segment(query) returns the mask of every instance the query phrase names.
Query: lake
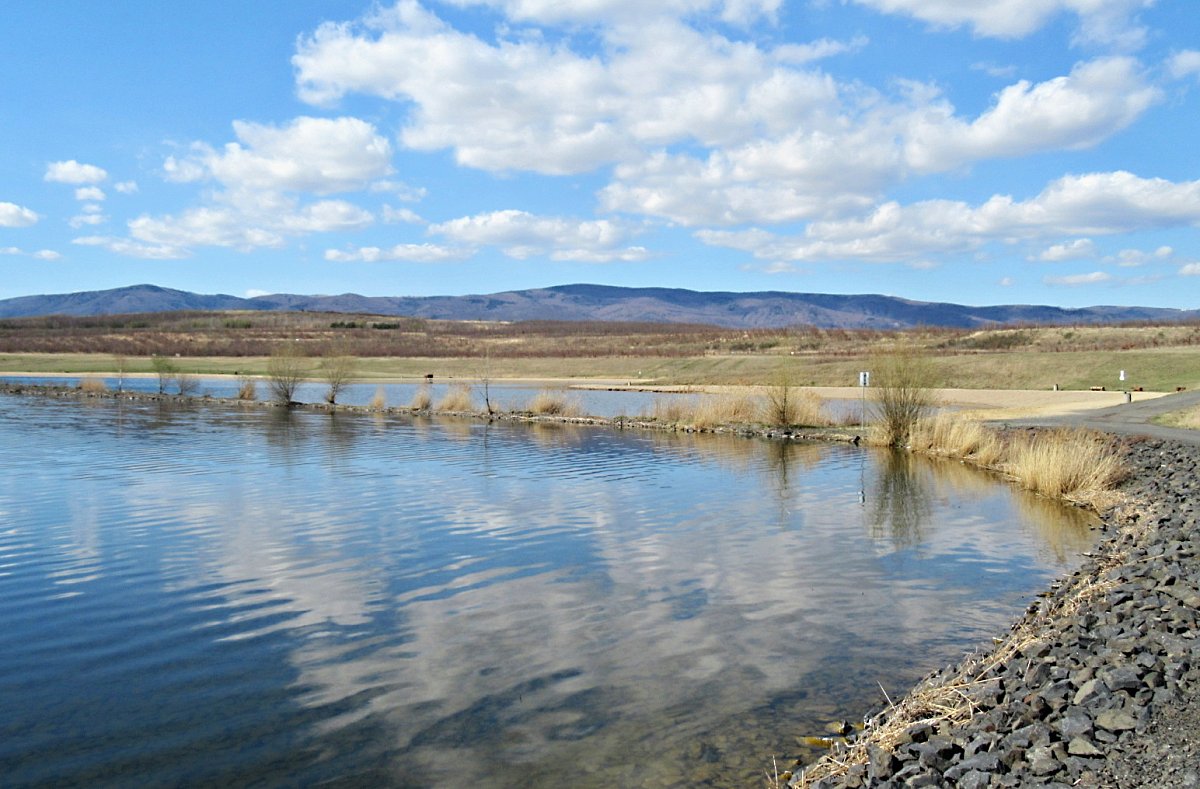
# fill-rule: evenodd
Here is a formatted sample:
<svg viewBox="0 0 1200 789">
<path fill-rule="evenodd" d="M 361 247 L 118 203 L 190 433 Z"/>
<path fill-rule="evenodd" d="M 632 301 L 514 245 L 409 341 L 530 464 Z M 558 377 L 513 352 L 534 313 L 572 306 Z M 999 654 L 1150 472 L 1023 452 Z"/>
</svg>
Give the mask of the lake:
<svg viewBox="0 0 1200 789">
<path fill-rule="evenodd" d="M 1022 492 L 962 465 L 863 448 L 557 425 L 490 424 L 479 421 L 8 396 L 0 398 L 0 767 L 6 786 L 62 785 L 605 786 L 758 786 L 774 755 L 782 765 L 805 752 L 799 740 L 835 719 L 860 717 L 938 666 L 999 634 L 1049 580 L 1068 571 L 1092 542 L 1087 515 Z"/>
</svg>

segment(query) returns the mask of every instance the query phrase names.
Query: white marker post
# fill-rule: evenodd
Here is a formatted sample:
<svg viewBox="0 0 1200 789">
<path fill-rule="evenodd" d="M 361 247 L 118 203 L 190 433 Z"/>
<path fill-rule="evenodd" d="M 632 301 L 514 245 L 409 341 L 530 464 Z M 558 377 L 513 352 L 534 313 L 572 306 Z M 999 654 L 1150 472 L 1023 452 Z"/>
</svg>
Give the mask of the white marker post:
<svg viewBox="0 0 1200 789">
<path fill-rule="evenodd" d="M 865 431 L 865 403 L 866 389 L 869 385 L 870 379 L 870 375 L 869 371 L 860 371 L 859 376 L 859 385 L 861 389 L 861 415 L 860 428 Z"/>
</svg>

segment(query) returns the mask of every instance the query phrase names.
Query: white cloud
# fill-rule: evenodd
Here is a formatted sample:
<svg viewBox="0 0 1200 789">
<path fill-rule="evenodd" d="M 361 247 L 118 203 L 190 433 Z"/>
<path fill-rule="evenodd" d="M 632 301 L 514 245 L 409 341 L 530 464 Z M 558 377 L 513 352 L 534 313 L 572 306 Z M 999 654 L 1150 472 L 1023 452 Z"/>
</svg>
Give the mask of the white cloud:
<svg viewBox="0 0 1200 789">
<path fill-rule="evenodd" d="M 580 173 L 615 165 L 613 180 L 600 192 L 601 209 L 659 217 L 688 226 L 779 223 L 846 216 L 874 206 L 889 188 L 915 174 L 961 169 L 983 159 L 1093 146 L 1133 122 L 1161 97 L 1133 58 L 1107 57 L 1077 64 L 1070 74 L 1038 83 L 1019 81 L 998 93 L 991 107 L 975 117 L 962 117 L 938 89 L 898 80 L 898 95 L 889 97 L 857 81 L 841 83 L 811 61 L 863 47 L 865 39 L 774 45 L 725 37 L 687 15 L 727 7 L 710 0 L 673 0 L 664 4 L 609 0 L 563 3 L 540 0 L 459 0 L 461 5 L 489 4 L 519 26 L 501 26 L 494 42 L 457 29 L 413 0 L 405 0 L 356 22 L 325 24 L 299 42 L 293 59 L 299 96 L 314 104 L 329 105 L 354 92 L 404 103 L 408 117 L 399 137 L 405 146 L 420 151 L 452 150 L 459 164 L 497 172 Z M 593 50 L 575 51 L 571 39 L 520 25 L 586 25 Z"/>
<path fill-rule="evenodd" d="M 427 196 L 427 189 L 410 185 L 402 182 L 390 180 L 374 181 L 370 186 L 370 192 L 391 192 L 400 200 L 406 202 L 419 202 Z"/>
<path fill-rule="evenodd" d="M 1175 226 L 1200 226 L 1200 181 L 1172 182 L 1161 179 L 1143 179 L 1125 171 L 1068 176 L 1051 183 L 1037 197 L 1019 202 L 1000 194 L 975 207 L 959 201 L 931 200 L 903 206 L 893 201 L 883 204 L 865 218 L 812 222 L 799 237 L 780 236 L 757 228 L 739 232 L 702 230 L 695 235 L 706 243 L 744 250 L 764 259 L 902 261 L 934 254 L 964 254 L 991 242 L 1034 242 L 1056 237 L 1104 235 Z"/>
<path fill-rule="evenodd" d="M 1059 286 L 1074 287 L 1105 282 L 1112 280 L 1112 276 L 1105 272 L 1097 271 L 1092 273 L 1061 276 L 1048 276 L 1043 278 L 1043 284 Z"/>
<path fill-rule="evenodd" d="M 139 190 L 138 184 L 134 181 L 124 181 L 113 184 L 113 187 L 116 191 L 122 194 L 136 194 Z"/>
<path fill-rule="evenodd" d="M 1091 239 L 1081 238 L 1068 242 L 1054 245 L 1046 249 L 1037 255 L 1036 259 L 1041 261 L 1054 262 L 1073 260 L 1096 257 L 1097 253 L 1096 245 Z"/>
<path fill-rule="evenodd" d="M 381 215 L 384 222 L 393 223 L 425 224 L 425 220 L 414 211 L 404 207 L 396 208 L 386 205 L 381 209 Z"/>
<path fill-rule="evenodd" d="M 1012 287 L 1015 283 L 1014 279 L 1010 277 L 1004 277 L 998 280 L 996 284 L 1001 287 Z"/>
<path fill-rule="evenodd" d="M 460 6 L 486 6 L 501 10 L 514 21 L 550 24 L 608 23 L 614 25 L 633 25 L 663 17 L 674 17 L 705 12 L 716 12 L 722 20 L 735 24 L 749 24 L 761 18 L 774 19 L 783 0 L 657 0 L 653 3 L 642 0 L 575 0 L 569 3 L 558 0 L 448 0 L 450 4 Z"/>
<path fill-rule="evenodd" d="M 1020 156 L 1040 151 L 1089 148 L 1133 122 L 1162 96 L 1159 90 L 1147 83 L 1136 60 L 1125 57 L 1110 57 L 1079 64 L 1068 74 L 1034 85 L 1023 79 L 1001 91 L 990 109 L 969 124 L 953 116 L 952 108 L 935 103 L 915 115 L 905 145 L 908 162 L 919 171 L 944 171 L 978 159 Z"/>
<path fill-rule="evenodd" d="M 247 289 L 244 294 L 244 298 L 255 298 L 263 296 L 271 295 L 271 291 L 267 291 L 258 289 Z"/>
<path fill-rule="evenodd" d="M 632 232 L 625 225 L 611 220 L 580 220 L 557 217 L 544 217 L 517 210 L 504 210 L 457 219 L 429 226 L 429 233 L 445 236 L 458 243 L 474 246 L 498 246 L 509 258 L 522 259 L 537 256 L 548 256 L 553 260 L 587 262 L 635 261 L 646 259 L 650 255 L 644 248 L 623 246 Z"/>
<path fill-rule="evenodd" d="M 186 258 L 191 254 L 185 249 L 163 245 L 144 244 L 128 239 L 104 236 L 86 236 L 73 239 L 72 243 L 77 245 L 101 247 L 115 253 L 136 258 L 165 260 Z"/>
<path fill-rule="evenodd" d="M 41 217 L 35 212 L 25 207 L 9 202 L 0 202 L 0 227 L 14 228 L 27 227 L 37 223 Z"/>
<path fill-rule="evenodd" d="M 103 190 L 98 187 L 91 186 L 89 187 L 80 187 L 75 190 L 75 199 L 79 201 L 96 201 L 98 202 L 106 200 L 106 195 Z"/>
<path fill-rule="evenodd" d="M 99 213 L 89 212 L 72 217 L 68 223 L 73 229 L 78 229 L 85 226 L 96 226 L 105 223 L 109 218 Z"/>
<path fill-rule="evenodd" d="M 1178 273 L 1183 276 L 1200 276 L 1200 262 L 1193 262 L 1185 265 L 1180 268 Z"/>
<path fill-rule="evenodd" d="M 908 15 L 939 27 L 954 28 L 969 25 L 977 35 L 1002 38 L 1021 38 L 1039 30 L 1061 13 L 1073 13 L 1079 17 L 1080 29 L 1077 35 L 1083 41 L 1135 48 L 1143 42 L 1146 31 L 1133 20 L 1137 10 L 1153 5 L 1156 0 L 853 0 L 882 12 Z"/>
<path fill-rule="evenodd" d="M 185 159 L 168 158 L 164 163 L 164 170 L 171 181 L 186 182 L 212 178 L 231 189 L 309 192 L 327 194 L 365 188 L 371 180 L 385 176 L 391 172 L 392 145 L 367 122 L 351 117 L 331 118 L 298 117 L 285 127 L 277 127 L 235 120 L 233 127 L 237 140 L 215 149 L 203 143 L 195 143 Z"/>
<path fill-rule="evenodd" d="M 63 256 L 56 251 L 45 249 L 34 252 L 27 252 L 17 247 L 4 247 L 0 249 L 0 255 L 29 257 L 40 260 L 49 261 L 54 261 L 59 259 Z"/>
<path fill-rule="evenodd" d="M 331 249 L 325 252 L 324 259 L 335 262 L 364 262 L 371 263 L 385 261 L 399 261 L 423 263 L 433 263 L 463 260 L 474 255 L 474 250 L 430 244 L 400 244 L 389 248 L 363 247 L 344 251 Z"/>
<path fill-rule="evenodd" d="M 1169 73 L 1176 79 L 1180 79 L 1192 76 L 1200 77 L 1200 51 L 1194 50 L 1186 50 L 1175 53 L 1167 63 Z"/>
<path fill-rule="evenodd" d="M 1122 267 L 1139 267 L 1156 260 L 1165 260 L 1171 257 L 1174 251 L 1170 246 L 1161 246 L 1151 252 L 1137 249 L 1122 249 L 1112 260 Z"/>
<path fill-rule="evenodd" d="M 76 185 L 97 184 L 104 181 L 108 176 L 107 172 L 103 169 L 94 165 L 83 164 L 75 160 L 69 160 L 49 163 L 44 177 L 45 181 Z"/>
<path fill-rule="evenodd" d="M 609 163 L 639 158 L 644 149 L 692 139 L 709 146 L 744 143 L 764 133 L 778 134 L 795 127 L 798 120 L 826 110 L 837 89 L 829 77 L 791 67 L 796 63 L 862 45 L 860 40 L 847 43 L 824 41 L 769 50 L 700 31 L 655 12 L 653 21 L 598 30 L 605 39 L 605 56 L 584 55 L 537 38 L 490 43 L 454 29 L 415 2 L 401 2 L 393 9 L 355 24 L 326 24 L 300 43 L 293 59 L 301 99 L 327 105 L 354 91 L 414 104 L 400 139 L 416 150 L 453 149 L 459 164 L 495 171 L 524 170 L 555 174 L 586 172 Z M 554 3 L 544 8 L 572 10 L 587 4 Z"/>
</svg>

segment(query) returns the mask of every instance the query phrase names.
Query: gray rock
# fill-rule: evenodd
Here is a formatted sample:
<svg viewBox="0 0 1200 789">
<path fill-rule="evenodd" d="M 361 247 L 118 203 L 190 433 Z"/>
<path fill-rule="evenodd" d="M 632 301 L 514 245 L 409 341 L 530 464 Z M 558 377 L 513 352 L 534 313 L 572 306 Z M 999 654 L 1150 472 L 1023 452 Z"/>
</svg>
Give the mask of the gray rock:
<svg viewBox="0 0 1200 789">
<path fill-rule="evenodd" d="M 1118 733 L 1131 730 L 1137 727 L 1137 721 L 1134 717 L 1123 711 L 1117 710 L 1106 710 L 1097 715 L 1095 721 L 1095 725 L 1110 732 Z"/>
</svg>

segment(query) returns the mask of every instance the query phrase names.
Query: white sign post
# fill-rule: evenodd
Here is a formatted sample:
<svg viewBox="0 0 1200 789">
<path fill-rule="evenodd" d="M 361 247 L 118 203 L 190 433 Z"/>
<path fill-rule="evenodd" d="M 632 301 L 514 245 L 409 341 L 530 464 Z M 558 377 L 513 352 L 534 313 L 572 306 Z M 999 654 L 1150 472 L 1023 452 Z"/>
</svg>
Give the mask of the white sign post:
<svg viewBox="0 0 1200 789">
<path fill-rule="evenodd" d="M 861 389 L 861 414 L 860 425 L 861 429 L 865 431 L 865 405 L 866 389 L 869 385 L 870 381 L 870 375 L 869 371 L 860 371 L 859 376 L 859 385 Z"/>
</svg>

